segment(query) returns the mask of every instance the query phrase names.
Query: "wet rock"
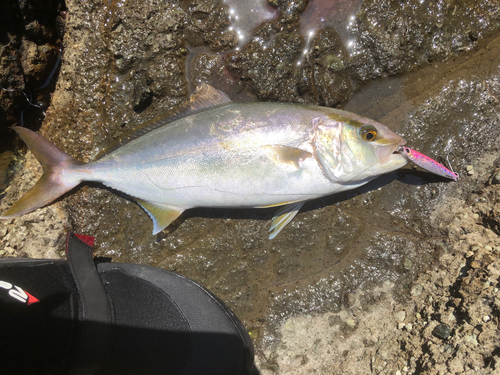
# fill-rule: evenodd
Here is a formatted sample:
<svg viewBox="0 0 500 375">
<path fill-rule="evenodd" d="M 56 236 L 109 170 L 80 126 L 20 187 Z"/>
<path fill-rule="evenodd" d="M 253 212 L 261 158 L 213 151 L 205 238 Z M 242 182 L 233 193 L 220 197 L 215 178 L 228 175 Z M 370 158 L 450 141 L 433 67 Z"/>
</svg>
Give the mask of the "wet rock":
<svg viewBox="0 0 500 375">
<path fill-rule="evenodd" d="M 184 37 L 191 46 L 209 45 L 212 51 L 220 51 L 229 49 L 235 46 L 237 42 L 235 32 L 229 29 L 228 6 L 219 1 L 207 1 L 201 2 L 190 0 L 184 0 L 180 2 L 182 8 L 187 14 L 190 21 L 186 25 Z"/>
<path fill-rule="evenodd" d="M 299 33 L 282 32 L 277 34 L 266 48 L 259 43 L 255 42 L 246 45 L 242 50 L 228 53 L 225 58 L 225 62 L 227 67 L 231 73 L 242 80 L 261 99 L 289 102 L 300 102 L 298 90 L 298 73 L 294 65 L 300 54 L 304 44 L 304 37 Z"/>
<path fill-rule="evenodd" d="M 0 79 L 0 140 L 7 140 L 6 144 L 12 143 L 13 133 L 7 130 L 9 126 L 26 124 L 33 128 L 38 128 L 43 118 L 43 112 L 35 106 L 30 106 L 30 101 L 36 105 L 40 102 L 46 108 L 50 100 L 50 94 L 55 86 L 55 80 L 48 81 L 55 66 L 58 56 L 58 51 L 61 41 L 55 27 L 55 19 L 59 11 L 64 10 L 64 2 L 56 0 L 45 3 L 41 3 L 34 1 L 9 1 L 2 5 L 2 12 L 0 12 Z M 0 147 L 4 147 L 0 141 Z"/>
<path fill-rule="evenodd" d="M 153 93 L 150 88 L 147 80 L 144 76 L 143 78 L 135 82 L 133 102 L 132 103 L 132 107 L 135 112 L 141 112 L 145 109 L 151 104 L 153 97 Z"/>
<path fill-rule="evenodd" d="M 478 39 L 482 37 L 489 31 L 495 28 L 500 7 L 498 3 L 492 3 L 487 0 L 477 1 L 469 1 L 462 7 L 457 7 L 451 3 L 444 5 L 437 3 L 416 3 L 412 1 L 404 1 L 397 4 L 389 1 L 366 3 L 357 14 L 354 24 L 350 28 L 354 35 L 354 43 L 351 54 L 355 56 L 354 67 L 356 79 L 364 81 L 377 77 L 383 74 L 395 74 L 411 70 L 433 61 L 446 59 L 454 53 L 464 50 L 471 50 L 476 44 Z"/>
<path fill-rule="evenodd" d="M 301 64 L 300 59 L 304 46 L 304 37 L 299 33 L 291 31 L 283 32 L 278 32 L 270 42 L 253 42 L 247 45 L 240 51 L 232 52 L 226 55 L 225 60 L 226 65 L 230 72 L 244 82 L 262 99 L 292 102 L 303 102 L 331 106 L 335 106 L 347 100 L 351 93 L 350 79 L 348 72 L 347 53 L 340 39 L 333 28 L 327 28 L 319 31 L 311 43 L 312 49 L 305 61 Z"/>
<path fill-rule="evenodd" d="M 434 336 L 443 340 L 445 340 L 449 338 L 451 333 L 451 330 L 449 326 L 443 323 L 437 325 L 432 332 L 432 333 Z"/>
<path fill-rule="evenodd" d="M 215 55 L 204 53 L 199 53 L 195 58 L 194 63 L 192 63 L 190 73 L 191 81 L 194 86 L 198 86 L 202 83 L 210 82 L 210 79 L 214 74 L 219 65 L 220 59 L 219 55 Z"/>
<path fill-rule="evenodd" d="M 348 67 L 348 54 L 340 38 L 333 28 L 326 28 L 319 31 L 311 43 L 312 49 L 305 63 L 303 75 L 307 76 L 309 68 L 311 71 L 310 87 L 301 82 L 301 92 L 308 96 L 308 91 L 313 91 L 315 100 L 318 104 L 332 107 L 344 102 L 348 99 L 351 93 L 351 85 L 347 67 Z"/>
</svg>

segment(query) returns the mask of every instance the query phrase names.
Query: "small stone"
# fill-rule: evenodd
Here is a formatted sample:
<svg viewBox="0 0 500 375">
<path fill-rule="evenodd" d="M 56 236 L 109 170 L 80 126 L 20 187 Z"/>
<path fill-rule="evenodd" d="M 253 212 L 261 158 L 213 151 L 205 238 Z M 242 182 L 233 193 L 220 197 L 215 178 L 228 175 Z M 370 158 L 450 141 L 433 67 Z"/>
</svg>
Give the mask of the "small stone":
<svg viewBox="0 0 500 375">
<path fill-rule="evenodd" d="M 5 251 L 4 250 L 0 250 L 0 257 L 3 257 L 5 255 Z"/>
<path fill-rule="evenodd" d="M 486 245 L 485 248 L 485 250 L 490 251 L 492 251 L 492 247 L 488 245 Z"/>
<path fill-rule="evenodd" d="M 448 339 L 451 333 L 451 329 L 450 328 L 447 324 L 443 323 L 440 323 L 442 324 L 437 325 L 432 332 L 432 334 L 436 337 L 441 339 L 444 340 Z"/>
<path fill-rule="evenodd" d="M 484 316 L 482 319 L 484 323 L 485 321 L 485 323 L 491 320 L 490 316 Z"/>
<path fill-rule="evenodd" d="M 465 255 L 466 258 L 469 258 L 474 255 L 474 252 L 472 251 L 468 251 Z"/>
<path fill-rule="evenodd" d="M 472 165 L 467 165 L 466 168 L 467 174 L 470 176 L 474 174 L 474 170 Z"/>
<path fill-rule="evenodd" d="M 412 330 L 412 325 L 411 323 L 407 323 L 405 327 L 408 332 L 411 332 Z"/>
<path fill-rule="evenodd" d="M 400 311 L 394 314 L 395 319 L 399 322 L 404 322 L 404 321 L 406 317 L 406 312 L 403 310 Z"/>
<path fill-rule="evenodd" d="M 415 313 L 416 319 L 421 319 L 421 314 L 420 313 L 416 313 L 416 315 Z"/>
<path fill-rule="evenodd" d="M 479 215 L 475 213 L 474 215 L 473 213 L 473 218 L 476 219 L 480 218 L 479 217 Z"/>
<path fill-rule="evenodd" d="M 355 320 L 353 319 L 349 319 L 346 321 L 346 325 L 350 327 L 351 328 L 355 328 L 356 324 Z"/>
<path fill-rule="evenodd" d="M 405 326 L 405 324 L 403 323 L 398 323 L 398 326 L 397 326 L 399 330 L 402 330 Z"/>
<path fill-rule="evenodd" d="M 401 371 L 397 370 L 395 373 L 395 375 L 401 375 Z"/>
<path fill-rule="evenodd" d="M 474 260 L 474 261 L 471 262 L 471 266 L 473 269 L 480 268 L 482 264 L 483 263 Z"/>
<path fill-rule="evenodd" d="M 411 290 L 411 292 L 410 292 L 412 296 L 418 296 L 422 294 L 423 290 L 423 286 L 419 284 L 415 284 Z"/>
<path fill-rule="evenodd" d="M 465 335 L 463 338 L 464 341 L 470 343 L 475 346 L 478 346 L 477 337 L 476 333 L 471 335 Z"/>
</svg>

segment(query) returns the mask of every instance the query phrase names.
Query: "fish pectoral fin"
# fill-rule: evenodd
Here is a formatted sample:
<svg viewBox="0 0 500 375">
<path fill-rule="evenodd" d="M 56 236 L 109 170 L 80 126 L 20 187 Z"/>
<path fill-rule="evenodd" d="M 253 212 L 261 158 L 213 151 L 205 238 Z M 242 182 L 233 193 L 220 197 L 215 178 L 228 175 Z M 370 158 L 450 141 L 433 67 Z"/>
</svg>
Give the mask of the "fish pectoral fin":
<svg viewBox="0 0 500 375">
<path fill-rule="evenodd" d="M 148 214 L 152 220 L 154 225 L 153 234 L 154 235 L 160 232 L 164 229 L 180 216 L 184 210 L 177 207 L 159 203 L 147 201 L 139 199 L 135 199 Z"/>
<path fill-rule="evenodd" d="M 280 145 L 267 145 L 261 147 L 265 152 L 269 158 L 277 164 L 281 163 L 291 165 L 298 169 L 302 168 L 302 164 L 304 160 L 313 156 L 312 153 L 299 148 L 292 147 Z"/>
<path fill-rule="evenodd" d="M 276 212 L 272 220 L 272 224 L 269 230 L 270 234 L 269 239 L 275 238 L 280 232 L 295 216 L 302 207 L 305 202 L 298 202 L 290 204 L 284 206 L 278 210 Z"/>
</svg>

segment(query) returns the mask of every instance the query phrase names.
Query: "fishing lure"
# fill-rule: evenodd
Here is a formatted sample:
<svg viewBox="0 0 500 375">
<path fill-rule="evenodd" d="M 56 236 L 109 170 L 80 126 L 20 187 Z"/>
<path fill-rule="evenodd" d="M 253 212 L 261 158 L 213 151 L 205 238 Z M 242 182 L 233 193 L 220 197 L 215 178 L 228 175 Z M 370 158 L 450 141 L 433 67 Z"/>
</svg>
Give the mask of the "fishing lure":
<svg viewBox="0 0 500 375">
<path fill-rule="evenodd" d="M 418 166 L 430 172 L 438 175 L 444 177 L 458 181 L 459 175 L 447 168 L 443 165 L 434 160 L 427 156 L 417 151 L 404 146 L 400 146 L 397 151 L 402 154 Z"/>
</svg>

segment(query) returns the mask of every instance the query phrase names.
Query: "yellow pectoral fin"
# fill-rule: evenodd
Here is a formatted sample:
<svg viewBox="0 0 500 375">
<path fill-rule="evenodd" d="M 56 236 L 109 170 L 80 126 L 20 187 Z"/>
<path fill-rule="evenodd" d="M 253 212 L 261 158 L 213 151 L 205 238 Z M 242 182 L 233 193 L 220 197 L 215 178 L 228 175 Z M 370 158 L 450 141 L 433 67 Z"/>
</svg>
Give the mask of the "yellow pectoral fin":
<svg viewBox="0 0 500 375">
<path fill-rule="evenodd" d="M 300 169 L 304 160 L 313 156 L 310 152 L 297 148 L 279 145 L 268 145 L 260 147 L 266 152 L 267 156 L 277 164 L 281 163 L 286 164 L 293 166 L 297 169 Z"/>
<path fill-rule="evenodd" d="M 301 201 L 303 202 L 298 202 L 284 206 L 278 210 L 277 210 L 273 219 L 271 227 L 269 231 L 270 233 L 269 239 L 275 238 L 280 232 L 295 216 L 301 208 L 305 202 Z"/>
<path fill-rule="evenodd" d="M 136 199 L 137 201 L 143 208 L 148 214 L 152 220 L 154 225 L 153 235 L 157 234 L 169 225 L 181 215 L 184 209 L 164 204 L 142 200 L 140 199 Z"/>
</svg>

